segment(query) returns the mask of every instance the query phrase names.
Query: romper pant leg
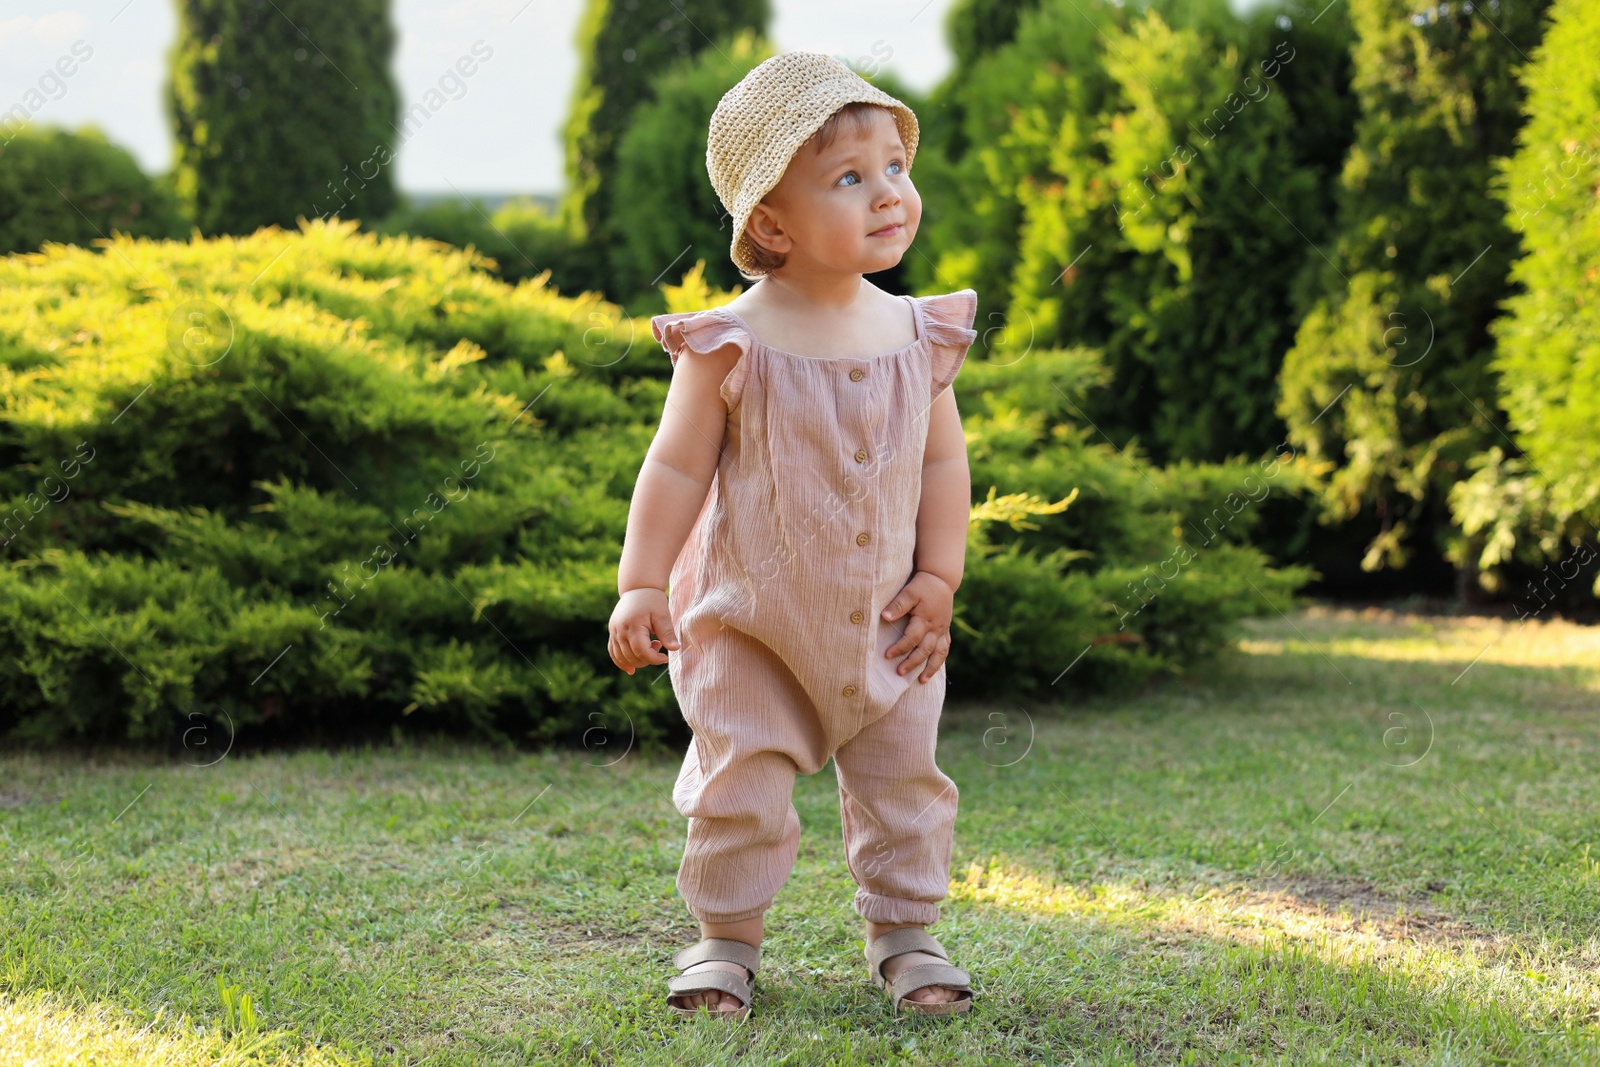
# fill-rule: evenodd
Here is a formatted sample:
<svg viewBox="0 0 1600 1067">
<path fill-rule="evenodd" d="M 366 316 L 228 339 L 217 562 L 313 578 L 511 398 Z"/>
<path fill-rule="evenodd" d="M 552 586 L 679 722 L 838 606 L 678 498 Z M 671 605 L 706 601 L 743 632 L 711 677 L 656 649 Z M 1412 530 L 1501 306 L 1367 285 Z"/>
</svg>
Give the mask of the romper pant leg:
<svg viewBox="0 0 1600 1067">
<path fill-rule="evenodd" d="M 958 797 L 957 785 L 935 765 L 937 726 L 947 685 L 944 666 L 926 684 L 915 680 L 890 711 L 863 728 L 833 753 L 840 786 L 843 829 L 848 865 L 858 886 L 853 909 L 866 920 L 881 923 L 935 923 L 939 916 L 938 902 L 947 896 L 954 823 Z"/>
<path fill-rule="evenodd" d="M 763 915 L 791 873 L 797 856 L 801 825 L 791 799 L 796 773 L 815 773 L 826 759 L 820 724 L 813 703 L 782 661 L 761 642 L 739 631 L 726 628 L 695 654 L 705 656 L 686 670 L 696 681 L 683 689 L 680 702 L 694 734 L 674 788 L 674 804 L 689 821 L 686 844 L 676 883 L 690 913 L 701 921 L 725 924 Z"/>
</svg>

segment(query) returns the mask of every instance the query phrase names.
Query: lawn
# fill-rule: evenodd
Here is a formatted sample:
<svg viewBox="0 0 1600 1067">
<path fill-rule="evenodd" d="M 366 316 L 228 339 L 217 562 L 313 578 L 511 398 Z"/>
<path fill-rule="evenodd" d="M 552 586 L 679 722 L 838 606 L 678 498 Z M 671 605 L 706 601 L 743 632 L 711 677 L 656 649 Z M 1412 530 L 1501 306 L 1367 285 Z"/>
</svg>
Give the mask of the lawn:
<svg viewBox="0 0 1600 1067">
<path fill-rule="evenodd" d="M 980 999 L 968 1016 L 897 1020 L 865 976 L 831 768 L 796 783 L 804 834 L 798 867 L 771 911 L 754 1016 L 745 1024 L 676 1021 L 660 1010 L 669 954 L 696 933 L 672 886 L 685 829 L 669 798 L 677 760 L 628 750 L 624 737 L 585 751 L 533 755 L 406 745 L 329 753 L 94 758 L 6 754 L 0 758 L 0 1064 L 402 1063 L 1101 1064 L 1600 1064 L 1600 848 L 1600 628 L 1319 607 L 1246 624 L 1236 649 L 1202 671 L 1130 697 L 1054 705 L 950 705 L 940 761 L 962 789 L 950 897 L 935 932 L 972 976 Z"/>
</svg>

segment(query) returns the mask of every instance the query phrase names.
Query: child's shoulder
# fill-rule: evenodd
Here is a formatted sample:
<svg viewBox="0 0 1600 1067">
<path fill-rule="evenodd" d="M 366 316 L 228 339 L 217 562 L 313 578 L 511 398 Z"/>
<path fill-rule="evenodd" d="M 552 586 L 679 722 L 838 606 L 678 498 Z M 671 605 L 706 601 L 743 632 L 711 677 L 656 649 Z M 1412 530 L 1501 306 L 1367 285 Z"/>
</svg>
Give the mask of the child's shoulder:
<svg viewBox="0 0 1600 1067">
<path fill-rule="evenodd" d="M 978 338 L 974 327 L 977 303 L 977 292 L 970 287 L 947 293 L 915 298 L 922 309 L 929 343 L 938 348 L 960 349 L 964 353 Z"/>
<path fill-rule="evenodd" d="M 674 366 L 685 350 L 704 355 L 719 353 L 735 359 L 749 352 L 750 335 L 735 313 L 723 306 L 693 312 L 677 312 L 655 315 L 650 319 L 654 338 L 668 351 Z"/>
<path fill-rule="evenodd" d="M 651 317 L 653 336 L 670 354 L 674 367 L 685 350 L 705 355 L 719 353 L 734 361 L 747 354 L 756 342 L 745 313 L 758 321 L 763 319 L 763 308 L 743 295 L 728 303 L 697 311 L 664 313 Z M 921 308 L 929 342 L 933 345 L 966 348 L 976 340 L 975 321 L 978 294 L 971 287 L 946 293 L 907 297 Z M 901 301 L 885 294 L 886 308 Z"/>
<path fill-rule="evenodd" d="M 913 298 L 918 301 L 930 323 L 940 326 L 953 328 L 957 331 L 938 343 L 958 343 L 962 341 L 961 330 L 974 335 L 964 341 L 969 345 L 976 336 L 972 329 L 976 317 L 977 293 L 973 288 L 964 288 L 952 292 Z"/>
<path fill-rule="evenodd" d="M 719 382 L 717 389 L 730 413 L 740 404 L 750 362 L 745 357 L 751 349 L 751 337 L 736 317 L 719 307 L 695 312 L 676 312 L 653 316 L 651 320 L 653 336 L 668 351 L 674 370 L 678 367 L 680 359 L 686 352 L 694 353 L 694 362 L 703 363 L 710 373 L 705 380 Z"/>
</svg>

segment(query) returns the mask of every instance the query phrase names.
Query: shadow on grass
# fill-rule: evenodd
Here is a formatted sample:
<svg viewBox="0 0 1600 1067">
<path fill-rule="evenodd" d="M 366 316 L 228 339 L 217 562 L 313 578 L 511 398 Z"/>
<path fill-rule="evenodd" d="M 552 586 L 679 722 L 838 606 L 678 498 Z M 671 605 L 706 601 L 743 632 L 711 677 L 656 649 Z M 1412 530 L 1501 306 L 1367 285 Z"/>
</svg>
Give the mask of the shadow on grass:
<svg viewBox="0 0 1600 1067">
<path fill-rule="evenodd" d="M 1600 1048 L 1582 996 L 1567 997 L 1530 979 L 1483 971 L 1472 946 L 1455 937 L 1439 945 L 1393 941 L 1358 925 L 1330 920 L 1309 904 L 1280 907 L 1296 920 L 1274 922 L 1271 908 L 1247 923 L 1237 898 L 1215 897 L 1180 905 L 1129 886 L 1044 887 L 1025 872 L 989 872 L 964 886 L 937 932 L 958 963 L 972 972 L 980 1003 L 968 1017 L 941 1021 L 892 1017 L 882 996 L 868 985 L 856 944 L 769 943 L 754 1018 L 735 1030 L 711 1018 L 687 1026 L 662 1020 L 659 1001 L 671 944 L 633 953 L 606 966 L 597 955 L 565 957 L 552 977 L 562 989 L 589 990 L 604 982 L 623 982 L 622 1004 L 607 1004 L 592 996 L 535 1015 L 533 1041 L 592 1051 L 600 1062 L 633 1062 L 651 1048 L 696 1062 L 876 1063 L 890 1059 L 937 1063 L 1588 1063 Z M 1205 922 L 1237 926 L 1232 932 L 1203 928 Z"/>
</svg>

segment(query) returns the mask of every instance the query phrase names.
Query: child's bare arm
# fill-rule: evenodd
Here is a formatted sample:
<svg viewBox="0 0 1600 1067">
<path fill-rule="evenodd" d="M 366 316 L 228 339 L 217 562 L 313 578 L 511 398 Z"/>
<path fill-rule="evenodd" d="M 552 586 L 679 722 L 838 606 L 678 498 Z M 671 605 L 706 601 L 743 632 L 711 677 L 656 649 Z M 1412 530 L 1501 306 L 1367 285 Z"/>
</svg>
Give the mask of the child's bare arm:
<svg viewBox="0 0 1600 1067">
<path fill-rule="evenodd" d="M 658 429 L 648 450 L 632 496 L 618 579 L 618 593 L 641 587 L 665 588 L 672 566 L 702 506 L 717 466 L 728 412 L 718 389 L 739 355 L 739 350 L 731 345 L 707 355 L 686 352 L 674 368 Z"/>
<path fill-rule="evenodd" d="M 641 665 L 666 663 L 665 653 L 654 650 L 649 634 L 657 633 L 665 647 L 677 647 L 664 595 L 670 571 L 702 507 L 718 463 L 728 407 L 720 395 L 720 385 L 739 357 L 740 349 L 730 345 L 709 354 L 689 353 L 679 358 L 669 385 L 661 421 L 638 476 L 632 497 L 618 575 L 619 602 L 610 620 L 610 652 L 615 663 L 630 674 Z"/>
<path fill-rule="evenodd" d="M 922 470 L 922 489 L 917 522 L 917 541 L 914 557 L 914 567 L 944 579 L 953 592 L 962 582 L 971 504 L 970 473 L 965 439 L 952 386 L 944 390 L 933 402 Z"/>
<path fill-rule="evenodd" d="M 886 607 L 883 618 L 891 620 L 909 612 L 910 616 L 904 635 L 886 650 L 887 658 L 906 656 L 897 669 L 902 675 L 922 664 L 919 681 L 927 682 L 947 659 L 955 590 L 962 580 L 971 500 L 970 475 L 965 441 L 952 388 L 947 388 L 935 399 L 930 414 L 930 425 L 922 469 L 922 490 L 917 521 L 917 542 L 914 554 L 915 573 Z"/>
</svg>

